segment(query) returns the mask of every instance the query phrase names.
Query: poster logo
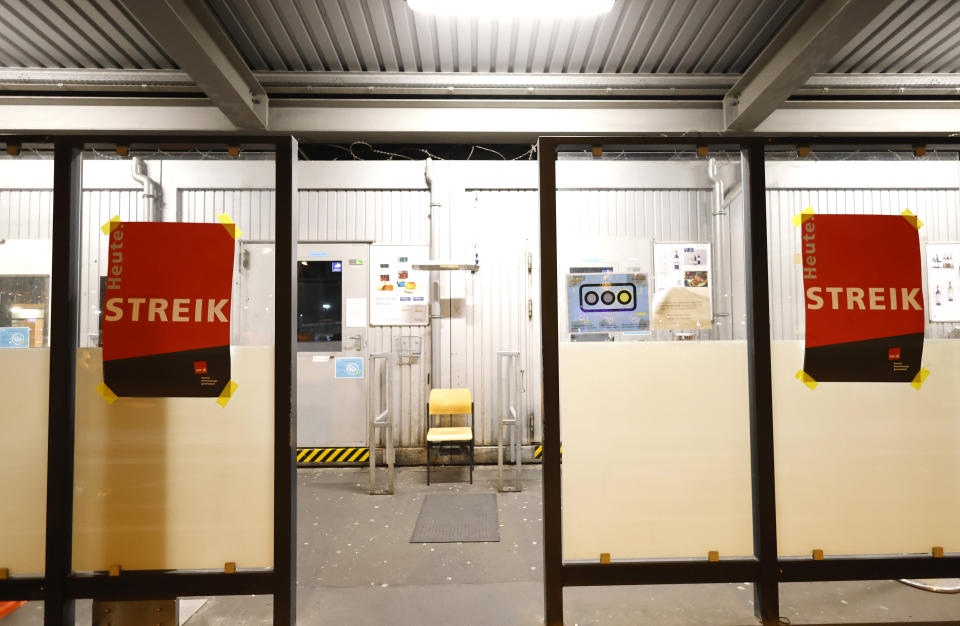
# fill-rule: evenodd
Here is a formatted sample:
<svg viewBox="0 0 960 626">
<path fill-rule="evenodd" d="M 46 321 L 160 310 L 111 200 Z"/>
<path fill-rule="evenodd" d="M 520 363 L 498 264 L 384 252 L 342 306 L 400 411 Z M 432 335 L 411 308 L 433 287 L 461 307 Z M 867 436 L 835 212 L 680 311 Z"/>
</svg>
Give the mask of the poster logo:
<svg viewBox="0 0 960 626">
<path fill-rule="evenodd" d="M 218 397 L 231 378 L 230 345 L 231 293 L 235 243 L 233 235 L 221 224 L 129 222 L 113 224 L 110 234 L 102 333 L 104 382 L 119 397 Z"/>
<path fill-rule="evenodd" d="M 910 382 L 920 370 L 923 349 L 924 313 L 918 228 L 901 216 L 869 215 L 813 215 L 800 225 L 806 326 L 805 372 L 819 382 Z"/>
</svg>

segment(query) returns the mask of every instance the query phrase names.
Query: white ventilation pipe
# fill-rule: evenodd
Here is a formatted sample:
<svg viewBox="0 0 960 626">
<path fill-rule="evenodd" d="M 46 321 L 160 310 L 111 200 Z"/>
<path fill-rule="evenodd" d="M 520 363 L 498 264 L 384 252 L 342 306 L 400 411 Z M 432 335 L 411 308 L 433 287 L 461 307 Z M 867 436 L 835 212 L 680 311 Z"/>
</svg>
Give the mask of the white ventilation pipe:
<svg viewBox="0 0 960 626">
<path fill-rule="evenodd" d="M 727 207 L 724 202 L 724 183 L 719 174 L 719 169 L 715 158 L 709 158 L 707 165 L 707 176 L 713 184 L 714 190 L 712 208 L 713 246 L 711 262 L 713 267 L 714 326 L 718 329 L 714 336 L 719 339 L 733 339 L 730 315 L 730 301 L 728 289 L 729 283 L 726 279 L 726 274 L 730 269 L 726 252 L 727 244 L 726 224 L 724 218 L 727 214 Z"/>
<path fill-rule="evenodd" d="M 442 387 L 440 363 L 442 363 L 440 351 L 441 347 L 440 326 L 441 314 L 439 272 L 431 271 L 430 276 L 431 295 L 430 302 L 431 355 L 430 378 L 430 388 L 437 388 Z M 424 170 L 425 181 L 429 195 L 429 208 L 428 217 L 430 221 L 430 239 L 429 243 L 430 259 L 439 258 L 438 250 L 439 234 L 438 221 L 435 216 L 435 211 L 440 205 L 433 175 L 434 164 L 432 159 L 426 158 Z"/>
<path fill-rule="evenodd" d="M 147 174 L 147 169 L 145 164 L 141 158 L 134 156 L 132 159 L 132 176 L 135 181 L 142 185 L 143 191 L 142 190 L 145 214 L 153 221 L 161 221 L 161 203 L 160 199 L 161 191 L 160 185 L 150 178 Z"/>
</svg>

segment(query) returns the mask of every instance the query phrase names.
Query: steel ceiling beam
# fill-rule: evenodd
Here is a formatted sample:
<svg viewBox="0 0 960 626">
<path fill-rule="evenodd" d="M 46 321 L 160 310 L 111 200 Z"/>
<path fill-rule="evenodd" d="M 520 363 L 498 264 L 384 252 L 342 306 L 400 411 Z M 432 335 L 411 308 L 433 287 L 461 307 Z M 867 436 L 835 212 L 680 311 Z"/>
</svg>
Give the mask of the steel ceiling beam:
<svg viewBox="0 0 960 626">
<path fill-rule="evenodd" d="M 727 93 L 740 76 L 729 74 L 520 74 L 344 72 L 283 72 L 266 71 L 252 73 L 268 94 L 293 98 L 299 95 L 388 96 L 442 95 L 447 97 L 470 96 L 564 96 L 597 99 L 615 99 L 621 96 L 677 96 L 718 98 Z M 34 92 L 48 94 L 83 92 L 106 96 L 112 95 L 199 94 L 203 92 L 185 71 L 174 70 L 74 69 L 0 67 L 0 91 Z M 876 74 L 819 73 L 811 77 L 793 92 L 793 96 L 864 96 L 885 97 L 908 96 L 960 96 L 960 74 Z"/>
<path fill-rule="evenodd" d="M 268 99 L 266 93 L 204 3 L 185 0 L 119 0 L 196 84 L 239 130 L 263 130 L 268 126 Z"/>
<path fill-rule="evenodd" d="M 726 130 L 753 130 L 807 82 L 814 74 L 828 65 L 831 59 L 859 33 L 891 5 L 892 0 L 806 0 L 737 81 L 724 98 L 724 117 Z"/>
</svg>

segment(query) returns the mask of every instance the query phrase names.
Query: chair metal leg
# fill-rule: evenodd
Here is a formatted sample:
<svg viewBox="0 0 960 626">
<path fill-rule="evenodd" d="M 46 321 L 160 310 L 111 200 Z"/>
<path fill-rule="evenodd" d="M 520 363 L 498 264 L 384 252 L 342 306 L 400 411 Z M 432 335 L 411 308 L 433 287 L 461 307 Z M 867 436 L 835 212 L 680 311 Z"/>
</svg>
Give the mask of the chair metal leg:
<svg viewBox="0 0 960 626">
<path fill-rule="evenodd" d="M 426 446 L 427 458 L 427 485 L 430 486 L 430 446 L 428 442 Z"/>
<path fill-rule="evenodd" d="M 470 484 L 472 484 L 473 471 L 474 463 L 474 443 L 475 442 L 471 441 L 470 446 Z"/>
</svg>

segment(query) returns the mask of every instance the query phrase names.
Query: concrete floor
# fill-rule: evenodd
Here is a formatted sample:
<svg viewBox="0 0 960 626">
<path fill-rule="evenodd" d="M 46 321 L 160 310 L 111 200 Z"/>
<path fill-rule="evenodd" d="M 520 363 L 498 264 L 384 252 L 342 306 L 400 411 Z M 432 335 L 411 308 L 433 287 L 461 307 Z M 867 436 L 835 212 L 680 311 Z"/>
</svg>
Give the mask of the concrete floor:
<svg viewBox="0 0 960 626">
<path fill-rule="evenodd" d="M 496 469 L 476 469 L 472 487 L 459 467 L 432 472 L 433 484 L 427 488 L 423 468 L 398 468 L 395 496 L 367 496 L 367 472 L 359 469 L 299 469 L 299 506 L 298 623 L 306 625 L 338 624 L 412 626 L 449 625 L 530 625 L 543 623 L 540 466 L 524 467 L 524 492 L 498 495 L 502 539 L 497 543 L 409 544 L 423 496 L 432 493 L 496 493 Z M 568 625 L 655 626 L 721 625 L 726 626 L 755 625 L 752 587 L 748 583 L 724 585 L 580 588 L 565 590 L 565 621 Z M 900 624 L 906 622 L 960 622 L 960 595 L 943 595 L 915 590 L 892 581 L 797 584 L 781 585 L 781 614 L 795 624 Z M 217 597 L 207 602 L 186 622 L 186 626 L 270 625 L 271 597 Z M 0 626 L 33 626 L 41 623 L 41 607 L 34 602 L 0 622 Z M 90 625 L 89 602 L 79 603 L 77 624 Z"/>
</svg>

